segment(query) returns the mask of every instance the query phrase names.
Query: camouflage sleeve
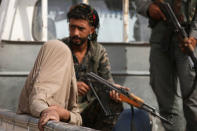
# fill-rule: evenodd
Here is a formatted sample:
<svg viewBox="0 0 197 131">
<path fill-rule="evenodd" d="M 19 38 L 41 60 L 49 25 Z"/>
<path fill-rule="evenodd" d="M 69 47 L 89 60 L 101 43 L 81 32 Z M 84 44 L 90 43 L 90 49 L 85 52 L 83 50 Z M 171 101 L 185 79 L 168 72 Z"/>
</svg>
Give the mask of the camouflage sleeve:
<svg viewBox="0 0 197 131">
<path fill-rule="evenodd" d="M 102 46 L 101 45 L 99 60 L 98 75 L 107 80 L 113 83 L 114 83 L 114 81 L 111 74 L 111 67 L 108 55 L 106 49 Z"/>
<path fill-rule="evenodd" d="M 152 0 L 135 0 L 135 3 L 137 8 L 137 12 L 142 15 L 146 17 L 148 16 L 148 13 L 147 12 L 149 7 L 152 2 Z"/>
</svg>

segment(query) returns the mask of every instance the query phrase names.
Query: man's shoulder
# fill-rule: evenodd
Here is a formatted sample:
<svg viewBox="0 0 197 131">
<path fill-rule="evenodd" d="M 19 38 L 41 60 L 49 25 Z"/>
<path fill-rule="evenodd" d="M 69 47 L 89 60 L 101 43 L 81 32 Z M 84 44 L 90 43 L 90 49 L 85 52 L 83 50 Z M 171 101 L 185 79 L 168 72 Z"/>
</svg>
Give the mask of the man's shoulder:
<svg viewBox="0 0 197 131">
<path fill-rule="evenodd" d="M 91 46 L 93 51 L 97 53 L 99 53 L 103 51 L 104 50 L 105 52 L 105 47 L 101 44 L 98 42 L 91 42 Z"/>
<path fill-rule="evenodd" d="M 52 40 L 48 40 L 48 41 L 44 43 L 44 47 L 45 46 L 47 45 L 48 46 L 55 46 L 59 45 L 57 46 L 65 45 L 63 41 L 56 39 Z"/>
<path fill-rule="evenodd" d="M 101 44 L 97 42 L 91 42 L 92 47 L 91 45 L 91 52 L 90 50 L 92 57 L 93 55 L 93 59 L 98 62 L 101 60 L 99 59 L 109 59 L 107 58 L 108 56 L 106 54 L 107 52 L 104 46 Z"/>
</svg>

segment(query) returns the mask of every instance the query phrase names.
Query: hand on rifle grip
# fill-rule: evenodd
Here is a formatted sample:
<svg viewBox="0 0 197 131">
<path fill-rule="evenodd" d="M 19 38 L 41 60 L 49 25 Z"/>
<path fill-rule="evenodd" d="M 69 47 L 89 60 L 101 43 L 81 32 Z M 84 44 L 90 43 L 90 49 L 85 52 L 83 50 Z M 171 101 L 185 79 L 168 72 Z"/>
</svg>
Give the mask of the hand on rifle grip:
<svg viewBox="0 0 197 131">
<path fill-rule="evenodd" d="M 112 99 L 117 102 L 121 102 L 120 96 L 119 92 L 118 94 L 115 90 L 111 90 L 113 91 L 110 91 L 110 95 L 111 99 Z M 114 84 L 114 86 L 118 88 L 122 88 L 128 91 L 131 90 L 129 88 L 125 87 L 122 86 L 118 84 Z"/>
<path fill-rule="evenodd" d="M 187 51 L 188 49 L 193 52 L 196 46 L 197 40 L 193 37 L 191 37 L 187 38 L 189 37 L 185 38 L 184 37 L 183 44 L 180 44 L 180 47 L 182 51 L 183 52 L 187 54 Z"/>
<path fill-rule="evenodd" d="M 78 92 L 79 96 L 83 96 L 83 95 L 87 94 L 90 89 L 90 88 L 86 83 L 81 81 L 77 81 Z"/>
</svg>

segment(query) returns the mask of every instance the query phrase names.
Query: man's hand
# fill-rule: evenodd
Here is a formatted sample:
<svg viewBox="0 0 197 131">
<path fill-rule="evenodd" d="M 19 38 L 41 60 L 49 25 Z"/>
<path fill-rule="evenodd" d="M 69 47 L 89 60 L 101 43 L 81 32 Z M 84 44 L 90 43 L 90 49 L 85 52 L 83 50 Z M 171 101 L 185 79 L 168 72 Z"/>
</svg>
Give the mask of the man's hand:
<svg viewBox="0 0 197 131">
<path fill-rule="evenodd" d="M 70 118 L 70 114 L 68 110 L 59 106 L 55 105 L 51 105 L 53 106 L 50 106 L 50 108 L 55 110 L 58 114 L 61 120 L 67 122 Z"/>
<path fill-rule="evenodd" d="M 112 99 L 117 102 L 121 102 L 121 100 L 119 96 L 119 92 L 118 94 L 115 90 L 111 90 L 113 91 L 110 91 L 110 95 L 111 99 Z M 118 88 L 123 88 L 127 90 L 128 92 L 129 90 L 129 88 L 125 87 L 122 86 L 118 84 L 114 84 L 114 86 L 116 86 Z"/>
<path fill-rule="evenodd" d="M 152 3 L 149 7 L 148 12 L 150 17 L 155 20 L 164 20 L 165 22 L 166 18 L 164 14 L 156 4 Z"/>
<path fill-rule="evenodd" d="M 90 88 L 87 84 L 81 81 L 78 81 L 77 84 L 78 89 L 78 93 L 81 97 L 82 96 L 88 93 L 88 92 Z"/>
<path fill-rule="evenodd" d="M 60 119 L 59 115 L 56 111 L 55 109 L 48 107 L 50 108 L 48 108 L 43 111 L 42 110 L 41 116 L 38 123 L 38 129 L 39 127 L 40 131 L 44 131 L 44 128 L 43 128 L 46 123 L 50 120 L 52 120 L 59 121 Z"/>
<path fill-rule="evenodd" d="M 190 49 L 188 50 L 194 51 L 194 50 L 196 47 L 197 40 L 193 37 L 188 37 L 190 38 L 186 38 L 183 40 L 183 44 L 180 44 L 180 46 L 181 50 L 185 53 L 187 53 L 188 48 Z"/>
<path fill-rule="evenodd" d="M 48 107 L 46 110 L 42 111 L 41 116 L 39 121 L 38 126 L 40 130 L 41 131 L 45 130 L 44 129 L 43 126 L 50 120 L 54 120 L 58 122 L 59 120 L 60 122 L 60 119 L 64 121 L 68 121 L 70 119 L 70 115 L 69 111 L 61 107 L 56 105 L 51 105 L 53 106 Z"/>
</svg>

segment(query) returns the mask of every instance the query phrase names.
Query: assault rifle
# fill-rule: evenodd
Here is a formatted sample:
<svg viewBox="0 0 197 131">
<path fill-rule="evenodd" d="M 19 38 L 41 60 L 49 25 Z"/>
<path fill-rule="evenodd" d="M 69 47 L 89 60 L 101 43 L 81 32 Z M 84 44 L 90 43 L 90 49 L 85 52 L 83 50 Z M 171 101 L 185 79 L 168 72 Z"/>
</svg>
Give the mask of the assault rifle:
<svg viewBox="0 0 197 131">
<path fill-rule="evenodd" d="M 184 27 L 182 27 L 174 13 L 169 3 L 167 2 L 162 1 L 164 0 L 159 0 L 155 2 L 159 7 L 166 17 L 167 19 L 167 23 L 168 21 L 169 25 L 173 25 L 174 29 L 174 31 L 180 34 L 182 39 L 183 39 L 183 40 L 188 38 L 188 35 L 185 30 Z M 194 52 L 194 49 L 192 45 L 189 45 L 186 49 L 187 52 L 191 60 L 192 60 L 192 64 L 194 69 L 197 75 L 197 60 L 196 55 L 195 57 L 193 50 Z"/>
<path fill-rule="evenodd" d="M 160 115 L 156 110 L 156 109 L 148 105 L 140 98 L 136 96 L 132 93 L 130 93 L 126 90 L 123 88 L 119 88 L 110 83 L 106 80 L 104 79 L 92 72 L 88 73 L 87 72 L 87 77 L 92 78 L 100 83 L 104 85 L 110 90 L 115 90 L 118 94 L 119 92 L 119 96 L 122 102 L 124 102 L 128 103 L 128 104 L 144 110 L 159 118 L 163 121 L 167 123 L 172 124 L 170 121 Z"/>
<path fill-rule="evenodd" d="M 108 96 L 109 96 L 107 93 L 102 91 L 103 92 L 97 92 L 97 91 L 93 85 L 92 82 L 93 84 L 93 80 L 92 80 L 88 78 L 87 77 L 86 84 L 88 84 L 92 91 L 94 95 L 98 101 L 105 114 L 106 117 L 109 117 L 117 115 L 117 114 L 112 113 L 111 108 L 110 110 L 109 106 L 106 106 L 109 104 L 109 100 Z M 89 74 L 88 72 L 87 76 Z M 101 94 L 98 93 L 103 93 Z"/>
</svg>

